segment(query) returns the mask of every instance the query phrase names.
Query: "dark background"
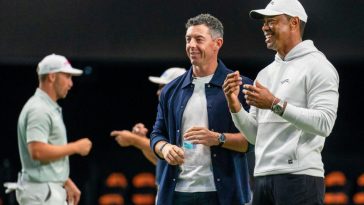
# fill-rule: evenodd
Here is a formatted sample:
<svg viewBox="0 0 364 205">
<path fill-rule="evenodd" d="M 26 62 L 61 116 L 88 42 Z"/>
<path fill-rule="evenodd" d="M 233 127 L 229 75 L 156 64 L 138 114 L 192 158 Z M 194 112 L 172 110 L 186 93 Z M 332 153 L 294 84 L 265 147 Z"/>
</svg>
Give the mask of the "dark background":
<svg viewBox="0 0 364 205">
<path fill-rule="evenodd" d="M 46 54 L 55 53 L 67 56 L 74 66 L 85 70 L 85 75 L 74 79 L 74 87 L 66 99 L 59 102 L 62 107 L 70 142 L 88 135 L 93 142 L 93 149 L 88 157 L 71 156 L 71 176 L 83 191 L 81 204 L 96 204 L 104 177 L 112 171 L 122 171 L 129 179 L 138 172 L 147 171 L 153 172 L 154 168 L 139 151 L 133 148 L 120 148 L 108 134 L 115 129 L 130 129 L 136 122 L 142 122 L 151 130 L 156 113 L 157 99 L 155 93 L 158 85 L 150 83 L 147 78 L 151 75 L 158 76 L 167 68 L 176 66 L 189 68 L 190 64 L 185 55 L 185 30 L 184 25 L 187 19 L 202 13 L 211 13 L 222 21 L 225 28 L 224 45 L 220 52 L 220 56 L 228 67 L 239 70 L 244 75 L 254 79 L 258 71 L 273 60 L 274 52 L 265 48 L 260 22 L 249 19 L 248 13 L 251 9 L 264 8 L 268 1 L 241 0 L 222 1 L 214 0 L 191 0 L 179 1 L 143 0 L 125 1 L 117 0 L 95 1 L 83 1 L 79 0 L 67 1 L 54 0 L 50 1 L 10 1 L 0 0 L 0 82 L 1 94 L 0 103 L 2 110 L 0 117 L 1 134 L 0 159 L 3 167 L 0 171 L 0 182 L 16 179 L 16 173 L 21 169 L 18 154 L 16 129 L 17 119 L 23 105 L 34 92 L 38 84 L 35 70 L 37 64 Z M 304 39 L 312 39 L 317 47 L 323 51 L 336 68 L 340 77 L 340 97 L 338 116 L 333 132 L 327 139 L 323 153 L 323 159 L 326 171 L 343 170 L 352 184 L 349 188 L 350 193 L 355 191 L 355 180 L 359 173 L 364 172 L 363 125 L 362 68 L 364 64 L 364 0 L 301 0 L 309 16 Z M 0 199 L 4 189 L 0 189 Z"/>
</svg>

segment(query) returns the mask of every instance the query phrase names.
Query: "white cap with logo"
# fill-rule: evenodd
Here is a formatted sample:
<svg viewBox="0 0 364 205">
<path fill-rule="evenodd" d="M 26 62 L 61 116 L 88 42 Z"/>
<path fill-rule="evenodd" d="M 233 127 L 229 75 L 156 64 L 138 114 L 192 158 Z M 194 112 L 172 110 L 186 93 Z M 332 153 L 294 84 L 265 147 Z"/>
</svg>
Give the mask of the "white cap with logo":
<svg viewBox="0 0 364 205">
<path fill-rule="evenodd" d="M 294 17 L 299 17 L 299 19 L 305 22 L 307 22 L 308 17 L 301 3 L 297 0 L 272 0 L 266 7 L 265 9 L 252 10 L 249 14 L 251 18 L 256 19 L 262 19 L 266 16 L 273 16 L 285 14 Z"/>
<path fill-rule="evenodd" d="M 159 77 L 153 76 L 149 76 L 149 80 L 154 83 L 159 84 L 167 84 L 176 78 L 180 76 L 186 72 L 187 71 L 183 68 L 173 67 L 168 69 Z"/>
<path fill-rule="evenodd" d="M 68 73 L 74 76 L 78 76 L 82 75 L 83 71 L 79 69 L 73 68 L 70 63 L 64 56 L 53 54 L 47 56 L 40 61 L 38 65 L 37 71 L 38 75 L 41 75 L 51 73 L 55 73 L 59 72 Z"/>
</svg>

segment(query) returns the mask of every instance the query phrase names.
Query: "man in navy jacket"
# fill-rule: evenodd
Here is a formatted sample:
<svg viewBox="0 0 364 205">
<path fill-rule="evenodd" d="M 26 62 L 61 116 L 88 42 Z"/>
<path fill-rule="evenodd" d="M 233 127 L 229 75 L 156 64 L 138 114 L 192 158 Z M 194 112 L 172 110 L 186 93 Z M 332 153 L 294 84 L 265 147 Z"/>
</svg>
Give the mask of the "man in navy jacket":
<svg viewBox="0 0 364 205">
<path fill-rule="evenodd" d="M 201 14 L 188 20 L 186 24 L 186 51 L 192 65 L 188 72 L 168 84 L 163 88 L 160 98 L 157 117 L 151 136 L 151 148 L 159 158 L 166 160 L 167 164 L 160 173 L 161 177 L 157 203 L 159 205 L 197 204 L 202 205 L 242 205 L 250 200 L 247 162 L 245 153 L 249 146 L 244 136 L 237 130 L 232 121 L 222 87 L 227 74 L 232 72 L 218 58 L 218 52 L 223 44 L 223 27 L 220 21 L 209 14 Z M 241 77 L 244 84 L 252 84 L 251 80 L 245 77 Z M 240 99 L 244 108 L 248 110 L 249 106 L 245 102 L 240 94 Z"/>
</svg>

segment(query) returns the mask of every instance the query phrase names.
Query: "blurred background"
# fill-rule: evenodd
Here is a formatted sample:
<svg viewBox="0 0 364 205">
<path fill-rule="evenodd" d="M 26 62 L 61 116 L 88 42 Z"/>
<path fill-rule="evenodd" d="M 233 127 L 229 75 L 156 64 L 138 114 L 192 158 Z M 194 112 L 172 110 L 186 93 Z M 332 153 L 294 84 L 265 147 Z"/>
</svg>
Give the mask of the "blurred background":
<svg viewBox="0 0 364 205">
<path fill-rule="evenodd" d="M 51 0 L 53 1 L 0 0 L 0 80 L 1 96 L 0 105 L 2 110 L 0 116 L 1 135 L 0 150 L 0 182 L 15 181 L 21 168 L 18 153 L 16 128 L 18 116 L 24 103 L 34 93 L 38 83 L 35 70 L 38 62 L 45 56 L 52 53 L 65 55 L 71 62 L 73 66 L 85 70 L 85 75 L 74 79 L 74 86 L 66 99 L 59 102 L 62 107 L 69 141 L 73 141 L 82 137 L 89 137 L 93 143 L 93 149 L 88 157 L 71 156 L 71 177 L 82 191 L 81 205 L 114 204 L 150 204 L 155 193 L 155 188 L 150 181 L 154 174 L 154 166 L 144 158 L 141 152 L 134 148 L 121 148 L 110 136 L 111 131 L 117 129 L 131 129 L 135 123 L 142 122 L 151 130 L 155 119 L 158 100 L 155 93 L 158 87 L 147 80 L 149 75 L 158 76 L 169 67 L 191 67 L 185 53 L 185 23 L 187 19 L 202 13 L 210 13 L 221 20 L 225 28 L 224 45 L 220 52 L 220 57 L 228 67 L 254 79 L 259 71 L 272 61 L 275 53 L 265 48 L 264 37 L 261 31 L 261 22 L 248 19 L 249 10 L 266 7 L 267 0 L 231 0 L 222 2 L 218 0 L 187 0 L 181 1 L 141 0 L 127 1 L 123 0 L 87 1 L 77 0 L 69 1 Z M 364 0 L 301 0 L 308 16 L 304 39 L 311 39 L 335 66 L 340 76 L 340 98 L 338 116 L 333 132 L 327 139 L 323 153 L 327 179 L 327 191 L 326 204 L 364 204 L 364 150 L 363 109 L 364 101 L 362 95 L 364 89 L 361 70 L 364 65 L 364 25 L 362 21 L 364 8 Z M 16 205 L 14 194 L 5 195 L 2 185 L 0 191 L 0 204 Z"/>
</svg>

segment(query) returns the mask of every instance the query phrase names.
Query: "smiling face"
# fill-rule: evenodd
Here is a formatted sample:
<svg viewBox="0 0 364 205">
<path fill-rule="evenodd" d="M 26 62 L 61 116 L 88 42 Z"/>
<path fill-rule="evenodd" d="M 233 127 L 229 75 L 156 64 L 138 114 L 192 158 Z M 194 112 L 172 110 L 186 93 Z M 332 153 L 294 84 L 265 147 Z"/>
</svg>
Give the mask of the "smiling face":
<svg viewBox="0 0 364 205">
<path fill-rule="evenodd" d="M 222 38 L 217 38 L 213 39 L 210 31 L 207 26 L 202 24 L 203 25 L 194 25 L 187 28 L 185 39 L 186 37 L 186 53 L 190 60 L 192 65 L 202 67 L 205 65 L 209 64 L 213 61 L 217 61 L 217 55 L 218 51 L 222 44 Z M 221 43 L 218 42 L 221 41 Z"/>
<path fill-rule="evenodd" d="M 272 16 L 268 16 L 264 17 L 262 29 L 265 37 L 265 42 L 268 49 L 276 50 L 282 59 L 283 59 L 291 49 L 301 42 L 302 42 L 302 38 L 300 29 L 302 29 L 300 23 L 300 19 L 297 17 L 293 17 L 283 14 L 284 15 Z"/>
<path fill-rule="evenodd" d="M 285 15 L 280 15 L 276 16 L 270 17 L 265 17 L 264 20 L 262 28 L 263 32 L 265 36 L 265 42 L 267 46 L 267 48 L 274 50 L 280 53 L 281 52 L 285 50 L 288 45 L 289 47 L 291 36 L 291 32 L 290 19 Z"/>
</svg>

